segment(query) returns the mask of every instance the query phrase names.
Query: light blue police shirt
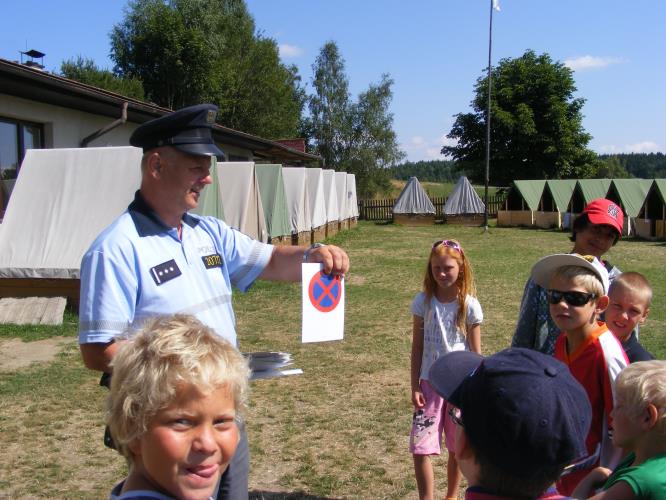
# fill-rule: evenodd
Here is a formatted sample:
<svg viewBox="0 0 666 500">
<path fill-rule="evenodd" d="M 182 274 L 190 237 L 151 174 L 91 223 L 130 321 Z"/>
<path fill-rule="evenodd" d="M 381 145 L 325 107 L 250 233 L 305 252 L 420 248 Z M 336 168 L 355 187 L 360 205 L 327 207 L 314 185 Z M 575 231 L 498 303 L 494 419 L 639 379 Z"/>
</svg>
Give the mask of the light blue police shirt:
<svg viewBox="0 0 666 500">
<path fill-rule="evenodd" d="M 135 199 L 125 212 L 100 234 L 83 257 L 81 267 L 81 288 L 79 314 L 79 343 L 108 343 L 118 336 L 140 326 L 148 318 L 167 314 L 182 313 L 192 314 L 236 346 L 235 315 L 231 303 L 231 284 L 245 292 L 265 268 L 271 258 L 273 247 L 254 240 L 214 218 L 185 214 L 182 220 L 182 239 L 178 238 L 177 229 L 166 226 L 137 192 Z"/>
</svg>

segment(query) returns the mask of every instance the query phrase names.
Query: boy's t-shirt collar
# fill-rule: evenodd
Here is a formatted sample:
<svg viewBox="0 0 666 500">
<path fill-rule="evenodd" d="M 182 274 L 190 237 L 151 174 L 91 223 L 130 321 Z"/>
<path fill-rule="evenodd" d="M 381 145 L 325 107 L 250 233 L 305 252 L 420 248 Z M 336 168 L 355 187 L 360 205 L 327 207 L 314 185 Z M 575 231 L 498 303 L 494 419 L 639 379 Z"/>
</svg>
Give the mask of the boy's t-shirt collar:
<svg viewBox="0 0 666 500">
<path fill-rule="evenodd" d="M 577 357 L 581 355 L 589 345 L 596 341 L 601 334 L 608 330 L 608 329 L 605 323 L 597 320 L 597 328 L 587 336 L 585 340 L 578 346 L 574 352 L 570 353 L 569 354 L 568 349 L 564 348 L 565 363 L 569 364 L 574 361 Z M 567 334 L 564 331 L 563 334 Z M 565 345 L 566 348 L 566 342 Z"/>
</svg>

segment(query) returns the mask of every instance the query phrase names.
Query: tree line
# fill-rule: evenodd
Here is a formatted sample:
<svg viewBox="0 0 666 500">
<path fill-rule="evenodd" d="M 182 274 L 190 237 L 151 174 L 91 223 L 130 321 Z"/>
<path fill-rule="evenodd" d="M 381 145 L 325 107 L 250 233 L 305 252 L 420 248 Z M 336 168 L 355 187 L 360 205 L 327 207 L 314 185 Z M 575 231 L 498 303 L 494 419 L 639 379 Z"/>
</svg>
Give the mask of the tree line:
<svg viewBox="0 0 666 500">
<path fill-rule="evenodd" d="M 350 93 L 344 58 L 334 40 L 325 43 L 313 63 L 309 89 L 295 66 L 281 62 L 277 42 L 257 29 L 244 0 L 129 0 L 123 18 L 110 32 L 112 70 L 99 69 L 92 60 L 80 56 L 62 64 L 61 75 L 172 109 L 208 101 L 219 106 L 218 122 L 224 126 L 269 139 L 305 138 L 308 150 L 323 157 L 324 167 L 356 174 L 358 196 L 366 197 L 390 189 L 390 179 L 416 175 L 423 180 L 453 181 L 464 172 L 475 184 L 485 182 L 486 124 L 489 75 L 485 72 L 476 80 L 470 112 L 458 112 L 447 136 L 451 144 L 441 148 L 442 161 L 400 163 L 405 157 L 398 144 L 390 111 L 394 81 L 387 73 L 354 98 Z M 501 59 L 491 71 L 490 113 L 491 133 L 490 185 L 503 186 L 515 179 L 587 178 L 599 177 L 664 177 L 663 153 L 648 155 L 598 155 L 587 147 L 592 137 L 582 126 L 584 98 L 575 96 L 576 88 L 572 70 L 549 56 L 528 50 L 520 57 Z"/>
<path fill-rule="evenodd" d="M 386 168 L 403 158 L 393 128 L 393 116 L 389 111 L 393 81 L 388 74 L 381 75 L 380 82 L 372 84 L 354 100 L 349 92 L 343 57 L 334 41 L 325 43 L 313 65 L 312 93 L 308 94 L 295 65 L 286 65 L 280 59 L 277 42 L 257 29 L 244 0 L 130 0 L 121 21 L 110 32 L 110 57 L 115 64 L 112 71 L 98 68 L 92 60 L 81 56 L 64 62 L 60 68 L 63 76 L 172 109 L 205 102 L 215 103 L 219 109 L 217 122 L 227 127 L 269 139 L 304 138 L 309 148 L 324 159 L 325 167 L 355 173 L 360 196 L 369 195 L 390 185 Z"/>
</svg>

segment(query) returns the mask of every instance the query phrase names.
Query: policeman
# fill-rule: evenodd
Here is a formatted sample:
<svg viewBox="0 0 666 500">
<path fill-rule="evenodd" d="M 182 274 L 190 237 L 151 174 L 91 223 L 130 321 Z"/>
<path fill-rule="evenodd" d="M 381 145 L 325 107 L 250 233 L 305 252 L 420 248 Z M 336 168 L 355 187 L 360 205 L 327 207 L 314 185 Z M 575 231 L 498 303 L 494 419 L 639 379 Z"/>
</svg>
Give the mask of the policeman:
<svg viewBox="0 0 666 500">
<path fill-rule="evenodd" d="M 325 272 L 344 275 L 349 269 L 348 255 L 341 249 L 332 245 L 310 248 L 266 245 L 250 238 L 213 217 L 201 217 L 187 212 L 197 206 L 202 190 L 212 182 L 210 174 L 211 156 L 224 160 L 224 154 L 213 141 L 211 130 L 215 122 L 217 107 L 209 103 L 185 108 L 143 124 L 136 129 L 129 140 L 132 145 L 143 149 L 141 186 L 129 208 L 98 236 L 82 259 L 81 278 L 79 341 L 84 364 L 90 369 L 111 373 L 110 363 L 120 343 L 119 337 L 142 323 L 146 318 L 179 312 L 193 314 L 223 337 L 237 345 L 234 314 L 231 302 L 232 284 L 244 292 L 257 280 L 300 281 L 302 261 L 323 263 Z M 245 431 L 241 429 L 242 438 L 236 454 L 223 478 L 219 498 L 248 498 L 249 453 Z"/>
</svg>

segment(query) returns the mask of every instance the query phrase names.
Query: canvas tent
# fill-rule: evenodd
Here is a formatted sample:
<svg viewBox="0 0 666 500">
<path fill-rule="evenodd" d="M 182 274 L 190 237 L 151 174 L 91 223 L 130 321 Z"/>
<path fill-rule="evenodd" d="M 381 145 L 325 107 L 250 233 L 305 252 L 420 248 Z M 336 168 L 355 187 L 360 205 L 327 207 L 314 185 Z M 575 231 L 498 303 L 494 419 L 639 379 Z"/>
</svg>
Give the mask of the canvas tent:
<svg viewBox="0 0 666 500">
<path fill-rule="evenodd" d="M 266 225 L 270 242 L 274 244 L 291 244 L 291 230 L 289 220 L 289 212 L 286 197 L 282 172 L 282 166 L 278 164 L 256 164 L 255 169 L 266 220 Z"/>
<path fill-rule="evenodd" d="M 311 231 L 312 229 L 311 239 L 313 243 L 322 241 L 326 236 L 326 209 L 322 168 L 306 168 L 307 187 L 308 191 L 309 207 L 311 222 Z"/>
<path fill-rule="evenodd" d="M 283 170 L 284 185 L 290 221 L 290 228 L 292 236 L 292 243 L 299 244 L 307 244 L 311 243 L 311 217 L 309 211 L 309 200 L 307 186 L 307 176 L 304 168 L 290 167 L 285 167 Z"/>
<path fill-rule="evenodd" d="M 467 177 L 461 176 L 456 183 L 453 190 L 446 200 L 443 210 L 445 221 L 449 223 L 473 224 L 481 222 L 485 209 L 485 205 L 472 186 Z"/>
<path fill-rule="evenodd" d="M 666 239 L 666 179 L 654 179 L 644 201 L 638 216 L 635 221 L 636 233 L 638 236 L 650 239 Z"/>
<path fill-rule="evenodd" d="M 430 199 L 416 177 L 410 177 L 408 181 L 393 206 L 393 218 L 394 222 L 410 225 L 426 225 L 434 223 L 434 219 L 436 211 Z"/>
<path fill-rule="evenodd" d="M 585 206 L 595 199 L 601 198 L 605 198 L 608 192 L 611 183 L 611 179 L 578 179 L 570 201 L 572 218 L 581 213 Z"/>
<path fill-rule="evenodd" d="M 346 172 L 335 172 L 336 191 L 338 199 L 338 214 L 339 230 L 348 229 L 349 227 L 349 211 L 347 201 L 347 176 Z"/>
<path fill-rule="evenodd" d="M 339 216 L 337 191 L 335 181 L 335 171 L 330 169 L 324 169 L 323 172 L 324 188 L 324 192 L 326 208 L 326 218 L 327 222 L 326 229 L 326 237 L 330 237 L 338 232 L 338 220 Z"/>
<path fill-rule="evenodd" d="M 532 226 L 535 222 L 535 211 L 539 210 L 539 205 L 546 181 L 544 180 L 514 180 L 511 186 L 505 202 L 505 210 L 498 210 L 498 217 L 497 222 L 498 226 Z"/>
<path fill-rule="evenodd" d="M 545 228 L 559 228 L 563 226 L 567 227 L 570 217 L 565 215 L 568 211 L 572 195 L 577 181 L 574 179 L 556 179 L 552 180 L 547 180 L 539 204 L 539 209 L 535 214 L 535 226 Z"/>
<path fill-rule="evenodd" d="M 37 296 L 66 296 L 74 303 L 78 303 L 80 263 L 83 255 L 98 234 L 126 209 L 140 185 L 142 150 L 131 147 L 107 147 L 79 149 L 35 149 L 27 151 L 1 226 L 0 241 L 0 295 L 4 297 Z"/>
<path fill-rule="evenodd" d="M 632 220 L 637 217 L 640 210 L 643 205 L 652 181 L 647 179 L 613 179 L 606 197 L 621 206 L 625 216 L 623 234 L 627 235 L 633 233 L 633 227 Z"/>
<path fill-rule="evenodd" d="M 217 162 L 217 173 L 219 180 L 218 187 L 224 210 L 224 220 L 230 226 L 259 241 L 267 242 L 268 238 L 262 201 L 259 192 L 254 162 Z"/>
<path fill-rule="evenodd" d="M 355 227 L 358 223 L 358 218 L 359 214 L 358 209 L 358 203 L 356 191 L 356 183 L 355 174 L 349 174 L 348 172 L 346 184 L 347 188 L 347 203 L 349 219 L 349 223 L 350 227 Z"/>
</svg>

